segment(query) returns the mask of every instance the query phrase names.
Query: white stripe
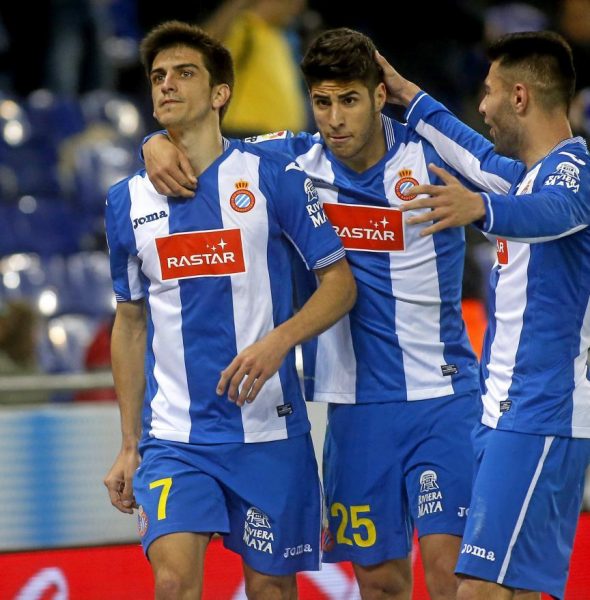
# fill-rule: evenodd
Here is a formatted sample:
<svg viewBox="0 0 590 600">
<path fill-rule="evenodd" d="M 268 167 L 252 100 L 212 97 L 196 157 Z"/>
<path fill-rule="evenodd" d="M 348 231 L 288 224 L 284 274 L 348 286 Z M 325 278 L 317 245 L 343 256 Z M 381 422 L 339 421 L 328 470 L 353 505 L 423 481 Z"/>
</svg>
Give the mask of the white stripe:
<svg viewBox="0 0 590 600">
<path fill-rule="evenodd" d="M 353 404 L 356 400 L 356 381 L 357 365 L 351 336 L 349 315 L 345 316 L 317 338 L 314 396 L 313 401 Z M 332 185 L 326 186 L 316 187 L 321 203 L 338 203 L 338 188 L 333 187 L 335 176 L 329 161 L 326 157 L 322 145 L 316 144 L 305 154 L 297 157 L 297 161 L 311 178 Z"/>
<path fill-rule="evenodd" d="M 495 294 L 496 302 L 495 310 L 496 332 L 491 347 L 489 363 L 487 364 L 488 374 L 485 384 L 487 391 L 483 397 L 484 411 L 482 422 L 490 427 L 495 428 L 500 417 L 500 402 L 507 399 L 512 380 L 517 352 L 519 348 L 523 325 L 523 314 L 527 304 L 527 295 L 528 277 L 527 272 L 530 256 L 530 245 L 510 241 L 507 247 L 509 265 L 501 265 Z"/>
<path fill-rule="evenodd" d="M 313 268 L 315 269 L 319 269 L 330 265 L 345 257 L 345 252 L 344 248 L 341 248 L 336 251 L 325 257 L 317 261 Z"/>
<path fill-rule="evenodd" d="M 483 191 L 481 194 L 486 204 L 487 208 L 487 212 L 489 223 L 486 223 L 485 231 L 488 232 L 491 230 L 494 224 L 494 218 L 493 209 L 489 195 Z"/>
<path fill-rule="evenodd" d="M 192 421 L 189 414 L 190 400 L 186 370 L 184 366 L 184 347 L 182 331 L 181 305 L 179 284 L 178 280 L 161 281 L 161 269 L 154 238 L 169 234 L 169 218 L 165 217 L 139 227 L 135 231 L 136 245 L 144 273 L 151 281 L 149 289 L 149 301 L 154 332 L 152 345 L 155 361 L 153 373 L 158 385 L 158 390 L 151 402 L 152 417 L 149 434 L 157 438 L 188 443 Z M 131 219 L 138 218 L 147 214 L 164 210 L 169 215 L 170 211 L 166 197 L 158 195 L 141 179 L 137 178 L 132 192 Z"/>
<path fill-rule="evenodd" d="M 493 173 L 483 171 L 479 159 L 463 147 L 432 126 L 421 120 L 416 127 L 416 131 L 433 145 L 438 154 L 444 158 L 445 162 L 462 174 L 474 184 L 478 188 L 498 193 L 507 193 L 511 186 L 510 182 Z"/>
<path fill-rule="evenodd" d="M 590 382 L 587 378 L 588 364 L 588 349 L 590 346 L 590 301 L 586 307 L 580 334 L 580 339 L 579 354 L 574 361 L 574 385 L 572 415 L 572 436 L 577 437 L 590 437 Z"/>
<path fill-rule="evenodd" d="M 418 93 L 417 98 L 414 102 L 411 108 L 408 112 L 405 119 L 409 120 L 410 116 L 417 105 L 426 95 L 426 93 L 422 91 Z"/>
<path fill-rule="evenodd" d="M 530 484 L 513 532 L 507 551 L 498 576 L 497 583 L 502 584 L 504 580 L 510 561 L 513 548 L 520 532 L 535 488 L 542 471 L 544 463 L 555 436 L 546 436 L 542 455 L 538 463 L 532 480 Z"/>
<path fill-rule="evenodd" d="M 450 395 L 454 392 L 451 378 L 443 376 L 441 366 L 446 364 L 440 330 L 440 314 L 441 302 L 435 249 L 433 236 L 419 237 L 424 225 L 405 228 L 405 252 L 389 252 L 392 293 L 395 300 L 395 328 L 402 353 L 408 400 L 419 400 Z M 409 164 L 413 166 L 412 176 L 421 182 L 429 182 L 429 176 L 423 153 L 422 143 L 411 142 L 405 149 L 401 148 L 386 165 L 384 180 L 385 192 L 391 206 L 396 208 L 402 203 L 395 193 L 395 182 L 399 176 L 399 171 Z"/>
<path fill-rule="evenodd" d="M 246 272 L 231 277 L 234 323 L 238 353 L 260 339 L 274 328 L 272 297 L 267 257 L 268 249 L 268 223 L 267 200 L 259 187 L 259 156 L 235 150 L 220 166 L 218 176 L 221 214 L 224 228 L 240 228 L 242 239 Z M 279 440 L 287 438 L 286 419 L 278 416 L 276 407 L 284 402 L 279 374 L 275 373 L 265 383 L 254 402 L 245 404 L 241 410 L 245 443 Z M 254 206 L 250 211 L 243 213 L 236 212 L 231 207 L 229 199 L 235 190 L 234 184 L 238 177 L 245 178 L 256 199 Z"/>
<path fill-rule="evenodd" d="M 128 258 L 127 271 L 131 300 L 140 300 L 144 295 L 141 283 L 140 274 L 140 265 L 137 257 L 131 256 Z"/>
</svg>

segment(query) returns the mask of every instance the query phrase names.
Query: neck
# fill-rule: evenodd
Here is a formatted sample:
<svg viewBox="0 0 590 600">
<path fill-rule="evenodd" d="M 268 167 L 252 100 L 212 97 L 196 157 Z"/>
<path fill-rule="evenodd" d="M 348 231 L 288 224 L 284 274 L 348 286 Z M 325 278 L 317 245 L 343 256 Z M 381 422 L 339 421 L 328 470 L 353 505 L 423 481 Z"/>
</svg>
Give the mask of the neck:
<svg viewBox="0 0 590 600">
<path fill-rule="evenodd" d="M 168 132 L 173 142 L 185 152 L 197 176 L 203 173 L 223 152 L 223 142 L 221 133 L 219 127 L 206 127 L 178 130 L 168 129 Z"/>
<path fill-rule="evenodd" d="M 382 159 L 387 150 L 383 125 L 380 112 L 379 117 L 375 124 L 366 141 L 363 149 L 355 155 L 349 158 L 344 159 L 340 159 L 342 163 L 352 170 L 358 173 L 362 173 L 376 164 Z"/>
<path fill-rule="evenodd" d="M 561 114 L 557 116 L 545 115 L 541 118 L 533 120 L 534 126 L 525 127 L 521 149 L 519 153 L 519 157 L 526 165 L 528 170 L 537 162 L 546 156 L 556 146 L 561 142 L 572 137 L 572 131 L 566 115 Z"/>
</svg>

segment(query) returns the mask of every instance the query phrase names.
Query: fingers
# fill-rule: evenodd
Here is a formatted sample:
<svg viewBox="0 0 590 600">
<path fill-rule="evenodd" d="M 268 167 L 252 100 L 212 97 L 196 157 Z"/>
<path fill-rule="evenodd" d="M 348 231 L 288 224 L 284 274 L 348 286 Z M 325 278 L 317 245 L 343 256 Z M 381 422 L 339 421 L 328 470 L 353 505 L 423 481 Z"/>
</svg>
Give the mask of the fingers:
<svg viewBox="0 0 590 600">
<path fill-rule="evenodd" d="M 217 395 L 222 395 L 227 388 L 228 399 L 233 402 L 238 406 L 243 406 L 246 402 L 250 403 L 254 401 L 260 390 L 268 377 L 263 376 L 262 369 L 238 361 L 236 357 L 225 370 L 222 371 L 216 390 Z"/>
<path fill-rule="evenodd" d="M 458 182 L 458 180 L 444 169 L 435 165 L 431 163 L 428 168 L 432 172 L 438 176 L 446 185 L 453 183 Z"/>
<path fill-rule="evenodd" d="M 104 483 L 107 488 L 111 504 L 121 512 L 128 514 L 133 514 L 133 508 L 137 507 L 133 495 L 132 486 L 130 483 L 126 485 L 124 480 L 107 478 Z"/>
<path fill-rule="evenodd" d="M 190 198 L 194 197 L 196 184 L 191 185 L 188 178 L 182 170 L 179 168 L 173 172 L 163 172 L 153 175 L 151 180 L 157 192 L 165 196 L 174 197 Z"/>
</svg>

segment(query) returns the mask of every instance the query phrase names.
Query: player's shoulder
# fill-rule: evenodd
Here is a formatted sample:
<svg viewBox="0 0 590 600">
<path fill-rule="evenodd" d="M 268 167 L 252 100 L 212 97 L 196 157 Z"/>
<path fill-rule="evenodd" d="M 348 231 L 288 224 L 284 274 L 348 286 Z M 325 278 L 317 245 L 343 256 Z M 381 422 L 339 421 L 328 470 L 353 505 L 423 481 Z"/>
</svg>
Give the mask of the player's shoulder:
<svg viewBox="0 0 590 600">
<path fill-rule="evenodd" d="M 282 148 L 255 144 L 244 141 L 236 144 L 235 148 L 241 152 L 252 154 L 256 156 L 260 159 L 261 168 L 274 170 L 278 172 L 287 172 L 289 165 L 294 164 L 293 155 Z"/>
<path fill-rule="evenodd" d="M 540 167 L 540 175 L 543 180 L 547 178 L 555 185 L 559 185 L 567 187 L 572 187 L 574 183 L 578 182 L 582 179 L 588 180 L 590 176 L 590 156 L 585 141 L 581 138 L 574 138 L 565 141 L 560 144 L 542 160 Z"/>
<path fill-rule="evenodd" d="M 117 182 L 110 187 L 107 193 L 107 204 L 112 206 L 116 205 L 127 204 L 130 200 L 132 195 L 137 193 L 152 194 L 158 194 L 148 177 L 146 170 L 142 168 L 135 173 Z"/>
</svg>

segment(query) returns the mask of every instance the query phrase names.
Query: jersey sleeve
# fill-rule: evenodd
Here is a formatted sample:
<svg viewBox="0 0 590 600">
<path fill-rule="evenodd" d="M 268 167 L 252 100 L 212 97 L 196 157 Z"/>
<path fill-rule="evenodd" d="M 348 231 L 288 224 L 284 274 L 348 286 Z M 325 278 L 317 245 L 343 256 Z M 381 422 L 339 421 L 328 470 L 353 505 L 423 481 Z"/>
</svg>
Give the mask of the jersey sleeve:
<svg viewBox="0 0 590 600">
<path fill-rule="evenodd" d="M 105 211 L 105 226 L 107 242 L 109 250 L 110 269 L 114 292 L 117 302 L 124 302 L 138 300 L 144 297 L 144 294 L 140 278 L 140 262 L 137 256 L 130 253 L 128 247 L 123 241 L 122 229 L 129 220 L 129 192 L 127 186 L 127 179 L 111 188 L 107 195 Z"/>
<path fill-rule="evenodd" d="M 291 162 L 280 168 L 276 189 L 280 192 L 274 196 L 274 203 L 278 221 L 283 232 L 292 243 L 310 270 L 323 268 L 339 260 L 345 256 L 345 252 L 340 240 L 329 222 L 323 209 L 316 189 L 311 180 L 296 162 Z"/>
<path fill-rule="evenodd" d="M 555 153 L 546 158 L 537 177 L 541 184 L 538 189 L 529 194 L 515 195 L 483 194 L 486 207 L 486 218 L 481 228 L 484 232 L 526 243 L 532 243 L 549 241 L 570 235 L 590 225 L 590 171 L 587 154 L 583 159 L 570 154 Z"/>
<path fill-rule="evenodd" d="M 463 123 L 444 106 L 422 91 L 414 98 L 405 115 L 408 125 L 431 144 L 444 161 L 469 181 L 478 189 L 495 193 L 508 193 L 513 181 L 517 180 L 524 171 L 524 165 L 518 161 L 513 160 L 495 153 L 492 143 L 484 137 Z"/>
</svg>

